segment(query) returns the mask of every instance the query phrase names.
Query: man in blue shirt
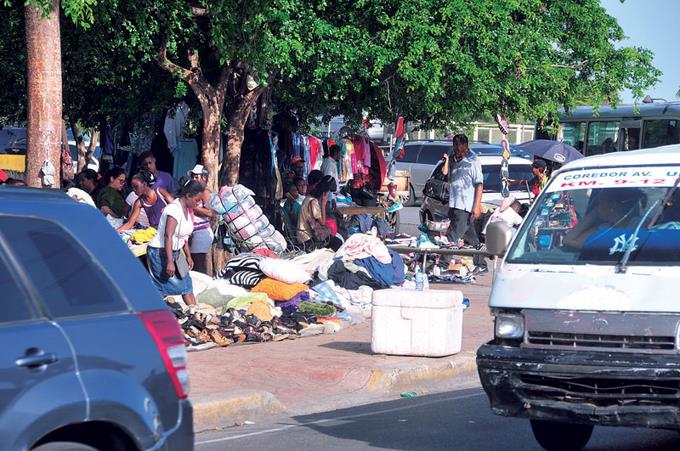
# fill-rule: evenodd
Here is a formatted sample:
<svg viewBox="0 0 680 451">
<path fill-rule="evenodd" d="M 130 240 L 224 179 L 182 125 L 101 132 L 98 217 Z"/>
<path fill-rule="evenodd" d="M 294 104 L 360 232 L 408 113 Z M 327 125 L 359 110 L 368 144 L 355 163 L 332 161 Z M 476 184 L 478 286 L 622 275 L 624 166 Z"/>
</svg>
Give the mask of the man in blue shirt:
<svg viewBox="0 0 680 451">
<path fill-rule="evenodd" d="M 450 242 L 455 243 L 462 237 L 472 246 L 479 247 L 480 242 L 473 223 L 481 216 L 481 201 L 483 189 L 483 177 L 481 163 L 474 153 L 469 150 L 467 135 L 459 134 L 453 137 L 453 146 L 451 156 L 444 154 L 444 164 L 441 172 L 448 177 L 448 181 L 450 185 L 449 194 L 449 207 L 448 216 L 450 220 L 450 225 L 446 235 Z M 476 266 L 474 273 L 478 275 L 489 271 L 483 256 L 474 256 L 474 262 Z M 454 161 L 450 161 L 452 156 Z"/>
</svg>

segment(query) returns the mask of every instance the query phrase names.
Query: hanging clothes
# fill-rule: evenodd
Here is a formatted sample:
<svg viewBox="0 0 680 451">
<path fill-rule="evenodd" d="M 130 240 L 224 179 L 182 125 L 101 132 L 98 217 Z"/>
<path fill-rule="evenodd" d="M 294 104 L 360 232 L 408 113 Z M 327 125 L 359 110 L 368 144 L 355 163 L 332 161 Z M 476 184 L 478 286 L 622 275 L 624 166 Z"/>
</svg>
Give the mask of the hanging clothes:
<svg viewBox="0 0 680 451">
<path fill-rule="evenodd" d="M 374 181 L 374 185 L 377 185 L 376 189 L 380 189 L 384 182 L 387 171 L 387 163 L 384 159 L 382 149 L 371 141 L 369 144 L 370 152 L 372 157 L 369 175 L 371 180 Z"/>
<path fill-rule="evenodd" d="M 177 142 L 177 146 L 173 153 L 174 160 L 173 167 L 173 177 L 177 180 L 186 175 L 198 162 L 198 146 L 195 139 L 179 139 Z"/>
<path fill-rule="evenodd" d="M 315 137 L 311 136 L 309 137 L 310 151 L 310 165 L 311 169 L 319 169 L 321 165 L 321 161 L 322 145 L 320 140 Z"/>
</svg>

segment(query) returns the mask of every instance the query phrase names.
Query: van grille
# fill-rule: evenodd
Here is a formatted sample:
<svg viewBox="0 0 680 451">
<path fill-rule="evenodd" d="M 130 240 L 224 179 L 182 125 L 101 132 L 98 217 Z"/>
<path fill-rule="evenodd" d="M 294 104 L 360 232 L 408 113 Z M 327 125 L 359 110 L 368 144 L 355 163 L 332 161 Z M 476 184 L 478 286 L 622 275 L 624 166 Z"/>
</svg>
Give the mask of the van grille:
<svg viewBox="0 0 680 451">
<path fill-rule="evenodd" d="M 634 336 L 612 335 L 588 334 L 560 333 L 552 332 L 527 331 L 527 343 L 533 345 L 545 347 L 593 348 L 623 349 L 640 350 L 675 350 L 675 338 L 672 336 Z"/>
<path fill-rule="evenodd" d="M 646 380 L 582 377 L 553 375 L 547 376 L 524 374 L 520 376 L 522 392 L 530 399 L 559 399 L 568 402 L 578 402 L 587 401 L 599 406 L 606 406 L 624 404 L 652 404 L 675 405 L 680 401 L 680 380 L 658 380 L 652 381 Z"/>
</svg>

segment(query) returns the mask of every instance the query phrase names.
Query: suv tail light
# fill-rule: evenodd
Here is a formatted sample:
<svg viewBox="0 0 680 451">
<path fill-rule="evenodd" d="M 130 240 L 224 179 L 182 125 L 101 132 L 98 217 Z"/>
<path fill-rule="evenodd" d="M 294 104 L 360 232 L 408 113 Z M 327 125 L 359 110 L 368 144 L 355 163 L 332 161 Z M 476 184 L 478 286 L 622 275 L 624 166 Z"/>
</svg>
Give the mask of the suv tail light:
<svg viewBox="0 0 680 451">
<path fill-rule="evenodd" d="M 173 314 L 168 310 L 155 310 L 137 313 L 141 319 L 154 340 L 168 372 L 173 382 L 177 394 L 180 399 L 187 399 L 189 391 L 189 379 L 186 367 L 187 363 L 187 353 L 183 336 L 178 323 Z"/>
</svg>

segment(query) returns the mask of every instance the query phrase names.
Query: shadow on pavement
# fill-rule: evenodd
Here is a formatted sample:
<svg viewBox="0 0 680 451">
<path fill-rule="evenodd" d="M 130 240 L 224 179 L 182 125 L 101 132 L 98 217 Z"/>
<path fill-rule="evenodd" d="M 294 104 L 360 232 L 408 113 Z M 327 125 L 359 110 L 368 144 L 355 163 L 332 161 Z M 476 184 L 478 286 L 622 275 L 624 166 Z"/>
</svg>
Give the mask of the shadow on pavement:
<svg viewBox="0 0 680 451">
<path fill-rule="evenodd" d="M 320 347 L 327 348 L 354 353 L 369 355 L 373 356 L 374 355 L 371 350 L 371 344 L 368 342 L 351 342 L 341 341 L 339 342 L 332 342 L 320 345 Z"/>
</svg>

